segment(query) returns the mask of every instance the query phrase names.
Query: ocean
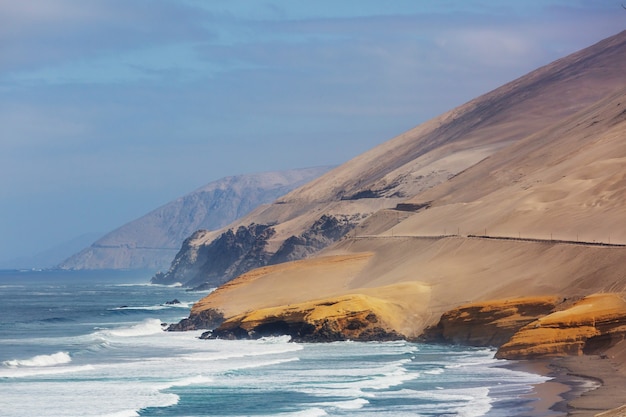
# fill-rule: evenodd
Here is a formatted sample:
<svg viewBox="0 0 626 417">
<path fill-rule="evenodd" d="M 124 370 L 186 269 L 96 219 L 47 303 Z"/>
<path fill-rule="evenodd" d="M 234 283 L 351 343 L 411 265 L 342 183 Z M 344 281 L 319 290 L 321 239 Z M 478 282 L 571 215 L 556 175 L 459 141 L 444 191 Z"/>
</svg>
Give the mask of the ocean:
<svg viewBox="0 0 626 417">
<path fill-rule="evenodd" d="M 505 361 L 495 360 L 493 349 L 417 344 L 404 341 L 386 342 L 340 342 L 321 344 L 290 343 L 287 336 L 250 341 L 199 340 L 200 332 L 164 332 L 162 323 L 174 323 L 187 316 L 192 304 L 208 293 L 189 292 L 182 288 L 147 284 L 150 274 L 127 271 L 0 271 L 0 415 L 7 417 L 44 416 L 97 416 L 116 417 L 139 416 L 275 416 L 290 417 L 345 416 L 459 416 L 463 417 L 528 415 L 532 407 L 533 386 L 546 381 L 547 377 L 508 368 Z M 167 304 L 177 299 L 179 304 Z"/>
</svg>

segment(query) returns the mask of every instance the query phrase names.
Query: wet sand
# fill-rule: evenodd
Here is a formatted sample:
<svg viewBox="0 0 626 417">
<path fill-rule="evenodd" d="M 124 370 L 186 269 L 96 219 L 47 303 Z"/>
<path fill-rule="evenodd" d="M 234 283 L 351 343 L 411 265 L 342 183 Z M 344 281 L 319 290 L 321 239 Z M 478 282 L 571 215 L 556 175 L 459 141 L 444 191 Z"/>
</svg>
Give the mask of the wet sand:
<svg viewBox="0 0 626 417">
<path fill-rule="evenodd" d="M 550 381 L 536 385 L 533 393 L 528 396 L 536 398 L 532 405 L 534 409 L 527 416 L 532 417 L 557 417 L 564 416 L 587 417 L 626 417 L 626 377 L 618 371 L 615 365 L 608 359 L 597 356 L 575 356 L 549 360 L 521 361 L 508 365 L 514 369 L 523 370 L 551 377 Z"/>
</svg>

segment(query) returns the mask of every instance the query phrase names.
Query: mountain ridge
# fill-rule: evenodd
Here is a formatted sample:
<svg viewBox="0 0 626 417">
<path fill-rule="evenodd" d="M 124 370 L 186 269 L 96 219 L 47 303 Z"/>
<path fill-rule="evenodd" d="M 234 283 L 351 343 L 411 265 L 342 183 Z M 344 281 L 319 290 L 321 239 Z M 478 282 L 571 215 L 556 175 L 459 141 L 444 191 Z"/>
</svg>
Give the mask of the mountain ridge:
<svg viewBox="0 0 626 417">
<path fill-rule="evenodd" d="M 269 203 L 294 188 L 327 171 L 330 167 L 325 166 L 285 171 L 278 171 L 225 177 L 212 182 L 178 198 L 106 234 L 91 245 L 62 262 L 59 267 L 63 269 L 166 269 L 186 238 L 199 229 L 217 229 L 248 213 L 259 205 Z"/>
</svg>

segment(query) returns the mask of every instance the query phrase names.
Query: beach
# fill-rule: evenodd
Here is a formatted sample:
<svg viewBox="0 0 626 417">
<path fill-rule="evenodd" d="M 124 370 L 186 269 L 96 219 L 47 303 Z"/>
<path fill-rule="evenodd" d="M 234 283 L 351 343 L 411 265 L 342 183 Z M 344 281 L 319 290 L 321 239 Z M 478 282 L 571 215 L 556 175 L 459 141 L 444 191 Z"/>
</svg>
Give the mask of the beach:
<svg viewBox="0 0 626 417">
<path fill-rule="evenodd" d="M 534 398 L 533 409 L 528 417 L 552 417 L 565 416 L 588 417 L 626 417 L 626 377 L 618 370 L 618 366 L 608 358 L 595 355 L 582 355 L 557 358 L 520 361 L 511 363 L 508 367 L 512 369 L 533 372 L 553 379 L 536 385 L 533 393 L 528 396 Z"/>
</svg>

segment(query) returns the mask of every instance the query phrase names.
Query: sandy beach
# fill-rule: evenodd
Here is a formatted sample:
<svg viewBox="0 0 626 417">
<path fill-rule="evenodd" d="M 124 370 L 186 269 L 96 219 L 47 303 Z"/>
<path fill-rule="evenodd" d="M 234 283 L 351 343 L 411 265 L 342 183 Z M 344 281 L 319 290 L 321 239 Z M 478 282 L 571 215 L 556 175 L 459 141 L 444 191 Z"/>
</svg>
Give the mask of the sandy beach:
<svg viewBox="0 0 626 417">
<path fill-rule="evenodd" d="M 519 369 L 551 377 L 552 379 L 544 383 L 536 385 L 533 393 L 528 395 L 537 399 L 533 404 L 533 409 L 529 416 L 536 417 L 554 417 L 565 416 L 588 417 L 626 417 L 626 408 L 622 408 L 626 402 L 626 376 L 622 375 L 610 360 L 597 356 L 586 356 L 556 358 L 551 360 L 535 360 L 515 362 L 507 366 L 513 369 Z"/>
</svg>

